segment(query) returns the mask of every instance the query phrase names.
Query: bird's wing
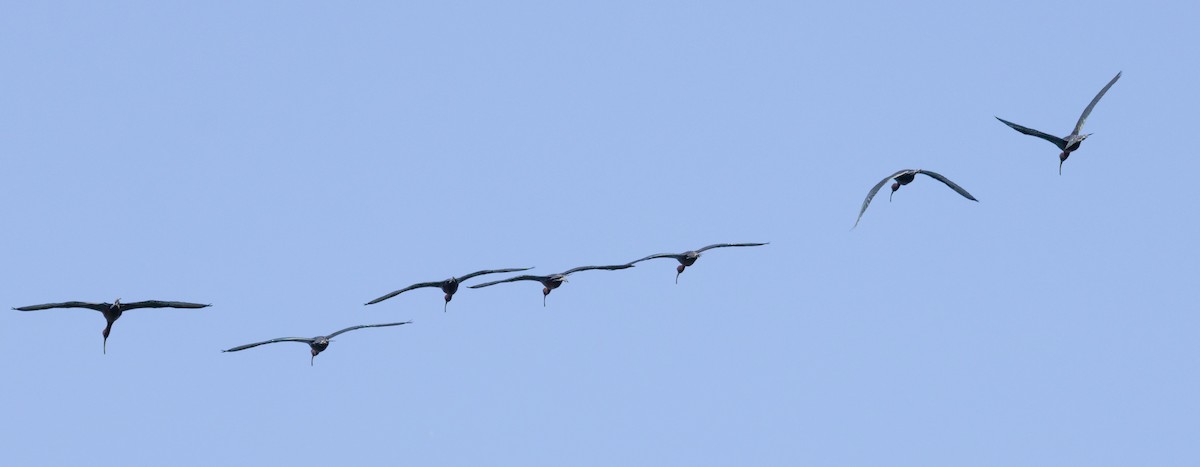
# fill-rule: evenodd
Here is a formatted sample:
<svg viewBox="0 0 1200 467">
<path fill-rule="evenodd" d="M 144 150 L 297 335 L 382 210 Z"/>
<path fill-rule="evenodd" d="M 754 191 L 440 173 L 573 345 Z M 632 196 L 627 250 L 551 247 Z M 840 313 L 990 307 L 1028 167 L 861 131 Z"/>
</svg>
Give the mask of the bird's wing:
<svg viewBox="0 0 1200 467">
<path fill-rule="evenodd" d="M 918 172 L 929 176 L 943 183 L 967 199 L 974 201 L 979 201 L 960 186 L 951 181 L 947 178 L 935 172 L 924 170 L 919 170 Z"/>
<path fill-rule="evenodd" d="M 281 342 L 302 342 L 310 345 L 315 339 L 310 338 L 288 337 L 284 338 L 278 338 L 260 342 L 239 346 L 222 351 L 225 352 L 233 352 L 247 349 L 266 344 Z"/>
<path fill-rule="evenodd" d="M 436 282 L 427 282 L 414 284 L 402 289 L 394 291 L 369 302 L 366 305 L 374 304 L 391 298 L 399 294 L 410 290 L 427 287 L 440 287 L 443 282 L 440 281 Z"/>
<path fill-rule="evenodd" d="M 627 264 L 632 265 L 636 263 L 652 259 L 665 258 L 672 258 L 678 260 L 682 259 L 686 255 L 674 253 L 661 253 L 652 255 L 627 263 Z"/>
<path fill-rule="evenodd" d="M 863 203 L 857 220 L 855 224 L 856 227 L 872 199 L 887 181 L 911 170 L 912 169 L 904 169 L 886 177 L 879 182 L 870 190 Z"/>
<path fill-rule="evenodd" d="M 542 282 L 549 280 L 549 276 L 521 275 L 505 279 L 483 283 L 481 284 L 470 286 L 470 288 L 481 288 L 502 283 L 519 281 L 528 280 Z"/>
<path fill-rule="evenodd" d="M 336 336 L 349 331 L 365 328 L 382 327 L 393 326 L 407 324 L 411 323 L 411 321 L 404 321 L 406 322 L 401 322 L 381 324 L 361 325 L 353 326 L 340 330 L 329 335 L 327 337 L 331 339 Z"/>
<path fill-rule="evenodd" d="M 459 282 L 462 282 L 474 277 L 481 275 L 491 274 L 498 273 L 504 273 L 525 271 L 533 268 L 531 267 L 529 268 L 514 268 L 502 269 L 484 270 L 478 271 L 459 277 Z"/>
<path fill-rule="evenodd" d="M 1067 143 L 1064 139 L 1029 128 L 995 117 L 996 118 L 1003 123 L 1017 131 L 1027 135 L 1038 137 L 1054 144 L 1062 150 L 1066 147 Z"/>
<path fill-rule="evenodd" d="M 23 311 L 33 311 L 57 308 L 87 308 L 102 312 L 108 309 L 112 305 L 107 303 L 93 303 L 89 302 L 69 301 L 71 302 L 52 303 L 14 308 L 14 310 Z"/>
<path fill-rule="evenodd" d="M 695 251 L 702 252 L 711 249 L 715 248 L 732 247 L 746 247 L 767 245 L 769 243 L 736 243 L 732 244 L 728 243 L 723 243 L 721 244 L 714 244 L 706 246 Z"/>
<path fill-rule="evenodd" d="M 121 303 L 121 309 L 126 310 L 141 308 L 187 308 L 191 309 L 209 307 L 211 304 L 201 304 L 185 302 L 150 300 L 146 301 L 126 303 Z"/>
<path fill-rule="evenodd" d="M 633 267 L 633 263 L 628 263 L 626 264 L 618 265 L 596 266 L 585 266 L 577 267 L 561 273 L 564 276 L 577 272 L 588 270 L 616 270 L 625 269 Z"/>
<path fill-rule="evenodd" d="M 1082 113 L 1073 131 L 1072 135 L 1076 135 L 1079 134 L 1086 120 L 1093 109 L 1098 102 L 1115 82 L 1121 77 L 1121 72 L 1118 72 L 1118 74 L 1104 86 L 1088 105 Z"/>
</svg>

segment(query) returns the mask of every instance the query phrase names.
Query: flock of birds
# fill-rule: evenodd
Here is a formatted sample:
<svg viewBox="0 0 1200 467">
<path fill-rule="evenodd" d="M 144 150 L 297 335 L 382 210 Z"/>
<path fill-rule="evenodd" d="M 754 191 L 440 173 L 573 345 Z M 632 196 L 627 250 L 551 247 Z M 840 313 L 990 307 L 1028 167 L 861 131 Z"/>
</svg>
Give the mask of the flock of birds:
<svg viewBox="0 0 1200 467">
<path fill-rule="evenodd" d="M 1062 165 L 1072 152 L 1078 149 L 1082 142 L 1092 134 L 1081 134 L 1083 125 L 1098 102 L 1121 76 L 1119 71 L 1094 97 L 1081 114 L 1072 132 L 1065 137 L 1061 138 L 1011 122 L 996 117 L 999 121 L 1021 133 L 1037 137 L 1053 143 L 1062 151 L 1059 156 L 1060 162 L 1058 174 L 1062 174 Z M 973 201 L 978 201 L 969 192 L 940 174 L 931 171 L 918 169 L 905 169 L 888 176 L 875 185 L 869 192 L 862 205 L 858 219 L 855 224 L 856 227 L 871 201 L 876 194 L 889 179 L 895 180 L 891 187 L 892 194 L 902 186 L 911 183 L 917 174 L 923 174 L 942 182 L 962 196 Z"/>
<path fill-rule="evenodd" d="M 567 277 L 578 272 L 590 270 L 618 270 L 631 268 L 638 262 L 660 258 L 674 258 L 681 264 L 676 269 L 676 281 L 685 268 L 693 265 L 703 252 L 716 248 L 762 246 L 768 243 L 722 243 L 680 253 L 664 253 L 652 255 L 624 264 L 601 266 L 580 266 L 560 273 L 543 276 L 533 275 L 521 275 L 471 286 L 474 289 L 505 283 L 524 281 L 537 281 L 543 285 L 543 307 L 547 295 L 567 281 Z M 97 303 L 76 301 L 25 306 L 13 309 L 20 311 L 34 311 L 61 308 L 86 308 L 101 312 L 106 320 L 106 325 L 102 332 L 104 353 L 113 324 L 125 311 L 142 308 L 180 308 L 187 309 L 204 308 L 212 305 L 186 302 L 150 300 L 123 304 L 119 298 L 110 303 Z M 363 328 L 387 327 L 410 324 L 411 321 L 353 326 L 325 335 L 310 337 L 284 337 L 238 346 L 224 350 L 224 352 L 235 352 L 267 344 L 283 342 L 298 342 L 307 344 L 310 348 L 310 366 L 317 355 L 327 349 L 332 339 L 341 334 Z M 444 312 L 462 282 L 482 275 L 525 271 L 533 268 L 485 269 L 458 277 L 453 277 L 440 281 L 416 283 L 377 298 L 364 305 L 372 305 L 389 299 L 408 291 L 422 288 L 439 287 L 444 293 Z"/>
<path fill-rule="evenodd" d="M 764 246 L 768 243 L 721 243 L 679 253 L 664 253 L 651 255 L 624 264 L 600 266 L 580 266 L 560 273 L 547 275 L 520 275 L 470 286 L 475 289 L 506 283 L 535 280 L 543 285 L 543 307 L 548 295 L 568 280 L 568 276 L 578 272 L 592 270 L 625 270 L 642 261 L 663 258 L 671 258 L 677 260 L 675 283 L 686 268 L 692 266 L 705 251 L 716 248 Z M 86 308 L 101 312 L 106 320 L 106 325 L 102 332 L 103 340 L 102 351 L 106 353 L 107 341 L 114 323 L 125 311 L 142 308 L 174 308 L 193 309 L 207 307 L 211 305 L 186 302 L 150 300 L 123 304 L 119 298 L 110 303 L 72 302 L 51 303 L 14 308 L 20 311 L 34 311 L 61 308 Z M 1019 132 L 1049 141 L 1061 150 L 1059 172 L 1061 176 L 1062 165 L 1090 134 L 1081 133 L 1084 123 L 1098 102 L 1121 76 L 1119 71 L 1097 94 L 1083 111 L 1071 133 L 1061 138 L 996 117 L 1001 122 Z M 854 226 L 857 226 L 873 198 L 888 180 L 893 180 L 889 201 L 899 188 L 912 182 L 919 173 L 941 182 L 968 200 L 977 201 L 969 192 L 944 176 L 932 171 L 920 169 L 904 169 L 887 176 L 872 187 L 864 200 Z M 411 290 L 436 287 L 444 292 L 444 312 L 462 282 L 484 275 L 527 271 L 533 268 L 484 269 L 461 276 L 438 281 L 416 283 L 369 301 L 365 305 L 376 304 Z M 277 342 L 298 342 L 307 344 L 311 350 L 310 366 L 318 354 L 327 349 L 332 338 L 347 332 L 365 328 L 388 327 L 410 324 L 411 321 L 351 326 L 326 335 L 311 337 L 283 337 L 229 348 L 223 352 L 235 352 Z"/>
</svg>

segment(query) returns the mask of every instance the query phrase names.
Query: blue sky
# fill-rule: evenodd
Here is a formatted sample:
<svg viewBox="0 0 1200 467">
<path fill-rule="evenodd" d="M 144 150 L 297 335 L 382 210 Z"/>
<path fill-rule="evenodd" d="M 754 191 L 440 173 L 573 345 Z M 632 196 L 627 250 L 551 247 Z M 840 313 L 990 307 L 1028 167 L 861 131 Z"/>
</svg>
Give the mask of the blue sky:
<svg viewBox="0 0 1200 467">
<path fill-rule="evenodd" d="M 0 19 L 0 148 L 2 236 L 0 302 L 9 307 L 48 302 L 164 299 L 213 303 L 205 310 L 135 310 L 116 324 L 103 356 L 100 314 L 85 310 L 0 313 L 4 377 L 3 458 L 8 465 L 178 465 L 318 463 L 340 465 L 1195 465 L 1200 462 L 1195 287 L 1198 265 L 1192 183 L 1198 164 L 1187 145 L 1198 101 L 1195 2 L 806 3 L 800 2 L 439 2 L 433 6 L 330 2 L 7 3 Z M 362 303 L 402 286 L 482 269 L 535 266 L 537 275 L 725 242 L 770 241 L 768 247 L 711 251 L 673 285 L 674 262 L 658 259 L 625 271 L 580 273 L 541 304 L 539 284 L 521 283 L 460 292 L 444 314 L 440 292 L 426 288 L 365 308 Z M 1002 126 L 993 115 L 1058 135 L 1067 135 L 1087 101 L 1119 70 L 1125 73 L 1088 119 L 1089 138 L 1058 173 L 1055 147 Z M 851 232 L 863 196 L 880 178 L 902 168 L 935 169 L 979 198 L 974 204 L 924 177 L 874 204 Z M 341 335 L 311 368 L 304 345 L 278 344 L 226 355 L 220 349 L 280 336 L 316 336 L 351 325 L 411 320 L 413 325 Z"/>
</svg>

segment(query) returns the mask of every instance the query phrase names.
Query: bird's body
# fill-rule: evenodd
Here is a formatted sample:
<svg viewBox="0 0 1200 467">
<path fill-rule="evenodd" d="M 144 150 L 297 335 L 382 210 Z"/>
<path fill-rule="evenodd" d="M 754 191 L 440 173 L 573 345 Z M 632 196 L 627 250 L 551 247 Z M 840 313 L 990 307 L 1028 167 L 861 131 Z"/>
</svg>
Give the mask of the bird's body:
<svg viewBox="0 0 1200 467">
<path fill-rule="evenodd" d="M 678 283 L 679 275 L 688 267 L 692 266 L 700 257 L 703 251 L 715 248 L 734 247 L 746 247 L 767 245 L 769 243 L 739 243 L 735 244 L 716 244 L 710 245 L 694 250 L 687 251 L 680 253 L 664 253 L 647 256 L 629 263 L 631 265 L 643 261 L 659 258 L 671 258 L 675 259 L 680 263 L 677 267 L 676 283 Z"/>
<path fill-rule="evenodd" d="M 901 186 L 906 185 L 912 182 L 915 178 L 916 172 L 910 172 L 912 171 L 903 173 L 897 177 L 895 177 L 895 181 L 899 183 Z"/>
<path fill-rule="evenodd" d="M 553 290 L 558 288 L 565 282 L 567 282 L 567 277 L 574 273 L 587 270 L 618 270 L 633 267 L 632 263 L 621 265 L 599 266 L 584 266 L 571 269 L 562 273 L 548 275 L 544 276 L 532 275 L 525 275 L 517 276 L 501 280 L 470 286 L 470 288 L 480 288 L 502 283 L 522 281 L 535 281 L 539 282 L 544 286 L 543 291 L 544 305 L 545 307 L 545 297 Z"/>
<path fill-rule="evenodd" d="M 1118 72 L 1095 96 L 1080 116 L 1071 134 L 1065 137 L 1061 138 L 996 117 L 1000 121 L 1018 132 L 1043 139 L 1052 143 L 1062 151 L 1059 156 L 1060 160 L 1059 172 L 1061 176 L 1062 165 L 1072 152 L 1078 149 L 1082 142 L 1092 134 L 1081 134 L 1083 125 L 1098 102 L 1115 82 L 1121 77 L 1121 72 Z"/>
<path fill-rule="evenodd" d="M 873 198 L 882 187 L 889 180 L 894 180 L 892 187 L 892 195 L 902 186 L 912 182 L 917 174 L 923 174 L 940 181 L 967 199 L 974 201 L 979 201 L 967 191 L 947 178 L 937 173 L 931 171 L 919 169 L 904 169 L 886 177 L 874 186 L 869 192 L 862 205 L 855 227 L 857 226 L 862 216 Z"/>
<path fill-rule="evenodd" d="M 34 311 L 58 308 L 86 308 L 101 312 L 106 320 L 106 325 L 102 332 L 103 340 L 103 352 L 106 353 L 106 342 L 114 322 L 122 316 L 124 312 L 132 309 L 145 308 L 203 308 L 211 305 L 185 302 L 165 301 L 153 300 L 128 303 L 121 303 L 119 298 L 110 303 L 80 302 L 76 301 L 36 305 L 14 308 L 19 311 Z"/>
<path fill-rule="evenodd" d="M 225 352 L 235 352 L 255 347 L 266 344 L 281 342 L 300 342 L 309 345 L 311 354 L 310 365 L 311 366 L 317 355 L 327 349 L 332 338 L 343 333 L 354 330 L 364 328 L 393 326 L 407 324 L 411 323 L 411 321 L 381 324 L 352 326 L 338 331 L 325 336 L 317 336 L 309 338 L 293 337 L 278 338 L 260 342 L 239 346 L 222 351 Z"/>
<path fill-rule="evenodd" d="M 533 268 L 511 268 L 507 269 L 481 270 L 459 277 L 454 277 L 441 281 L 417 283 L 399 290 L 397 290 L 366 303 L 366 305 L 374 304 L 391 298 L 404 292 L 415 289 L 429 287 L 439 287 L 444 293 L 444 311 L 446 311 L 446 307 L 451 300 L 454 294 L 458 291 L 460 283 L 467 280 L 480 275 L 511 272 L 516 272 L 528 270 Z"/>
</svg>

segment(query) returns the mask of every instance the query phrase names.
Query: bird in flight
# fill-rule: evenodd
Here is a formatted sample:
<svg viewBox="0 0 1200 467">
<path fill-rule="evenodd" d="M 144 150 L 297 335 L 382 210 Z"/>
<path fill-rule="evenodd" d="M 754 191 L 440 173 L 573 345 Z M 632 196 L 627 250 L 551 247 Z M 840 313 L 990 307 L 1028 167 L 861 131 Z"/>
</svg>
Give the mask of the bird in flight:
<svg viewBox="0 0 1200 467">
<path fill-rule="evenodd" d="M 681 264 L 676 267 L 677 274 L 675 280 L 677 285 L 679 276 L 688 266 L 692 266 L 704 251 L 715 248 L 734 247 L 747 247 L 767 245 L 769 243 L 738 243 L 732 244 L 726 243 L 709 245 L 698 249 L 681 253 L 664 253 L 652 255 L 630 262 L 630 265 L 643 261 L 659 258 L 672 258 L 677 260 Z"/>
<path fill-rule="evenodd" d="M 502 283 L 521 281 L 537 281 L 543 284 L 543 305 L 546 306 L 546 296 L 554 289 L 560 287 L 562 283 L 567 282 L 567 277 L 572 274 L 577 272 L 589 270 L 618 270 L 633 267 L 632 263 L 621 265 L 597 266 L 583 266 L 574 268 L 558 274 L 554 274 L 546 276 L 526 275 L 522 275 L 496 281 L 470 286 L 472 289 L 480 288 Z"/>
<path fill-rule="evenodd" d="M 931 171 L 918 169 L 905 169 L 888 176 L 879 182 L 870 190 L 863 203 L 857 221 L 856 219 L 855 228 L 857 226 L 869 204 L 876 194 L 889 179 L 895 180 L 891 187 L 892 194 L 889 194 L 889 202 L 892 196 L 902 185 L 906 185 L 910 183 L 914 180 L 916 174 L 923 174 L 940 181 L 967 199 L 974 201 L 979 201 L 961 187 L 940 174 Z"/>
<path fill-rule="evenodd" d="M 512 268 L 508 269 L 481 270 L 459 277 L 454 277 L 441 281 L 417 283 L 399 290 L 394 291 L 371 301 L 364 305 L 371 305 L 389 299 L 404 292 L 415 289 L 429 287 L 439 287 L 445 293 L 444 298 L 445 302 L 444 307 L 444 312 L 446 311 L 446 307 L 458 289 L 460 283 L 480 275 L 500 273 L 516 272 L 528 270 L 533 268 Z"/>
<path fill-rule="evenodd" d="M 60 303 L 53 303 L 13 308 L 19 311 L 34 311 L 58 308 L 86 308 L 101 312 L 106 320 L 106 327 L 101 331 L 104 339 L 102 352 L 106 354 L 106 342 L 114 322 L 121 317 L 124 311 L 141 308 L 202 308 L 210 306 L 209 304 L 200 304 L 184 302 L 151 300 L 138 302 L 123 303 L 119 297 L 112 303 L 97 303 L 73 301 Z"/>
<path fill-rule="evenodd" d="M 1059 172 L 1061 176 L 1062 165 L 1072 152 L 1078 149 L 1082 141 L 1089 137 L 1092 133 L 1080 134 L 1086 120 L 1098 102 L 1115 82 L 1122 76 L 1119 71 L 1099 92 L 1085 108 L 1071 134 L 1064 138 L 1060 138 L 1034 129 L 1029 128 L 995 117 L 1003 123 L 1021 133 L 1043 139 L 1052 143 L 1062 151 L 1059 156 L 1060 160 Z"/>
<path fill-rule="evenodd" d="M 316 356 L 327 348 L 334 337 L 347 332 L 364 328 L 395 326 L 412 323 L 410 321 L 392 323 L 352 326 L 338 331 L 325 336 L 318 336 L 310 338 L 290 337 L 280 338 L 239 346 L 222 351 L 225 352 L 234 352 L 243 350 L 266 344 L 281 342 L 300 342 L 308 344 L 311 350 L 310 366 L 312 366 Z"/>
</svg>

